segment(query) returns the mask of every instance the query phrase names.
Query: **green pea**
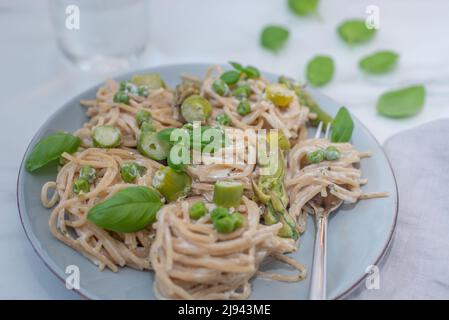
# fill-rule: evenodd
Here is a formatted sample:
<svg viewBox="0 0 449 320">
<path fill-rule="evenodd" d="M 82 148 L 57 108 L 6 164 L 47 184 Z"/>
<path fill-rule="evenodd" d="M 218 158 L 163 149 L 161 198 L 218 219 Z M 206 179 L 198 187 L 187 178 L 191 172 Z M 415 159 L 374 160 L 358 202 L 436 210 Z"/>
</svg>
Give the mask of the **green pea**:
<svg viewBox="0 0 449 320">
<path fill-rule="evenodd" d="M 247 85 L 243 85 L 241 86 L 240 86 L 233 91 L 233 96 L 240 100 L 243 99 L 245 99 L 249 97 L 251 93 L 251 88 Z"/>
<path fill-rule="evenodd" d="M 243 100 L 238 104 L 237 109 L 237 113 L 242 116 L 249 114 L 251 111 L 251 107 L 250 102 L 246 100 Z"/>
<path fill-rule="evenodd" d="M 121 175 L 122 178 L 125 182 L 130 183 L 134 182 L 136 178 L 140 175 L 139 165 L 138 164 L 133 162 L 128 162 L 130 163 L 124 163 L 121 167 L 120 171 Z"/>
<path fill-rule="evenodd" d="M 123 91 L 119 91 L 114 95 L 113 100 L 114 102 L 128 104 L 129 102 L 129 98 L 128 94 Z"/>
<path fill-rule="evenodd" d="M 127 86 L 129 82 L 127 81 L 121 81 L 119 87 L 119 91 L 125 91 L 127 88 Z"/>
<path fill-rule="evenodd" d="M 307 153 L 307 160 L 309 164 L 314 164 L 322 162 L 324 159 L 324 152 L 321 150 L 316 150 Z"/>
<path fill-rule="evenodd" d="M 218 79 L 213 82 L 212 87 L 213 91 L 217 93 L 217 94 L 221 96 L 225 96 L 228 95 L 229 91 L 229 88 L 227 84 L 221 79 Z"/>
<path fill-rule="evenodd" d="M 156 129 L 152 121 L 151 120 L 149 121 L 145 121 L 141 124 L 140 128 L 142 132 L 155 132 L 156 130 Z"/>
<path fill-rule="evenodd" d="M 216 208 L 212 210 L 210 214 L 211 218 L 212 221 L 225 217 L 229 216 L 230 214 L 229 209 L 222 207 L 216 207 Z"/>
<path fill-rule="evenodd" d="M 148 87 L 144 86 L 139 86 L 137 90 L 137 94 L 140 96 L 146 96 L 144 97 L 148 96 L 149 92 Z"/>
<path fill-rule="evenodd" d="M 338 160 L 340 157 L 340 152 L 337 148 L 333 146 L 330 146 L 326 148 L 324 152 L 324 156 L 326 160 L 331 161 Z"/>
<path fill-rule="evenodd" d="M 231 121 L 231 120 L 227 114 L 226 113 L 222 113 L 218 115 L 217 114 L 216 121 L 220 124 L 226 126 L 230 125 Z"/>
<path fill-rule="evenodd" d="M 206 213 L 206 207 L 204 202 L 202 201 L 198 201 L 193 204 L 192 205 L 189 210 L 189 214 L 190 218 L 194 219 L 198 219 L 205 215 Z"/>
<path fill-rule="evenodd" d="M 219 219 L 214 220 L 213 223 L 214 228 L 220 233 L 229 233 L 233 231 L 234 229 L 234 225 L 233 221 L 230 216 L 226 216 Z"/>
<path fill-rule="evenodd" d="M 136 95 L 138 92 L 138 88 L 136 85 L 129 81 L 122 81 L 120 84 L 119 91 L 123 92 L 125 94 L 129 94 Z"/>
<path fill-rule="evenodd" d="M 151 120 L 151 116 L 150 112 L 140 109 L 142 110 L 138 110 L 135 117 L 138 124 L 140 127 L 144 122 L 148 122 Z"/>
<path fill-rule="evenodd" d="M 244 220 L 243 216 L 239 213 L 238 212 L 234 212 L 231 216 L 231 220 L 233 221 L 233 230 L 235 230 L 239 228 L 243 225 Z"/>
<path fill-rule="evenodd" d="M 88 165 L 81 167 L 79 174 L 79 178 L 87 180 L 90 184 L 91 183 L 95 180 L 96 176 L 96 170 L 92 167 Z"/>
<path fill-rule="evenodd" d="M 89 182 L 85 179 L 84 179 L 78 178 L 80 179 L 75 180 L 73 186 L 73 190 L 76 194 L 80 194 L 81 192 L 86 193 L 88 193 L 90 190 L 90 186 Z"/>
</svg>

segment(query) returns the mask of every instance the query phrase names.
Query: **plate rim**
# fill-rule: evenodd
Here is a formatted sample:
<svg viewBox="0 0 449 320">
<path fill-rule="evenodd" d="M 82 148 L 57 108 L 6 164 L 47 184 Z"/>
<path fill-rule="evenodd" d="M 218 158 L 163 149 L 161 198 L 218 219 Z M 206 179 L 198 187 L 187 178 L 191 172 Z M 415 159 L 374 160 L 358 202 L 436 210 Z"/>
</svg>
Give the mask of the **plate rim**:
<svg viewBox="0 0 449 320">
<path fill-rule="evenodd" d="M 66 106 L 74 102 L 79 101 L 79 97 L 84 95 L 89 91 L 102 85 L 105 81 L 90 86 L 66 101 L 43 122 L 34 134 L 27 147 L 22 157 L 19 168 L 16 184 L 16 198 L 19 217 L 26 236 L 36 254 L 48 269 L 64 284 L 65 280 L 52 265 L 54 262 L 49 255 L 45 256 L 39 252 L 38 247 L 39 241 L 31 229 L 29 219 L 25 221 L 19 193 L 20 185 L 23 175 L 25 158 L 31 147 L 47 126 L 51 123 L 54 118 L 65 110 Z M 394 219 L 389 231 L 389 235 L 380 253 L 372 265 L 379 265 L 381 261 L 385 258 L 388 251 L 391 246 L 395 232 L 399 213 L 399 192 L 396 177 L 389 159 L 383 147 L 369 129 L 350 111 L 351 116 L 360 124 L 362 128 L 374 141 L 378 145 L 381 150 L 383 155 L 387 162 L 394 184 L 395 189 L 394 210 Z M 163 64 L 154 66 L 135 69 L 115 75 L 109 78 L 118 79 L 128 77 L 136 72 L 149 71 L 156 69 L 171 68 L 180 68 L 193 67 L 204 68 L 210 66 L 210 64 L 204 63 L 177 63 L 173 64 Z M 334 300 L 339 300 L 344 298 L 357 289 L 369 274 L 365 272 L 363 275 L 344 291 L 335 296 Z M 102 298 L 88 292 L 83 286 L 79 289 L 73 288 L 72 290 L 79 294 L 82 298 L 92 300 Z M 261 70 L 262 74 L 278 76 L 276 73 L 268 72 Z M 320 95 L 332 101 L 337 102 L 332 98 L 320 92 Z M 318 91 L 308 88 L 312 93 Z M 225 66 L 223 63 L 218 65 Z"/>
</svg>

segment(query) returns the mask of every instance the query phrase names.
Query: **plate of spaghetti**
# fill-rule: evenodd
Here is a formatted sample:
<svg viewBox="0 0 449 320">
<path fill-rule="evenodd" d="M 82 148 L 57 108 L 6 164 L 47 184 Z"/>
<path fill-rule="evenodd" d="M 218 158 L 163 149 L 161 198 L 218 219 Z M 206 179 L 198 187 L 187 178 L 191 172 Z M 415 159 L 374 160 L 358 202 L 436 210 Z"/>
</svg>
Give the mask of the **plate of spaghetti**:
<svg viewBox="0 0 449 320">
<path fill-rule="evenodd" d="M 17 196 L 20 216 L 26 233 L 36 252 L 55 275 L 65 281 L 67 270 L 77 269 L 80 275 L 78 293 L 89 299 L 308 299 L 315 229 L 313 216 L 328 202 L 337 201 L 344 203 L 330 218 L 328 239 L 327 299 L 340 299 L 362 284 L 372 266 L 378 266 L 386 253 L 393 235 L 397 216 L 397 191 L 393 172 L 381 147 L 362 124 L 343 106 L 287 77 L 264 73 L 255 67 L 233 62 L 228 66 L 212 66 L 197 64 L 163 66 L 134 72 L 96 86 L 72 99 L 48 119 L 30 143 L 19 171 Z"/>
</svg>

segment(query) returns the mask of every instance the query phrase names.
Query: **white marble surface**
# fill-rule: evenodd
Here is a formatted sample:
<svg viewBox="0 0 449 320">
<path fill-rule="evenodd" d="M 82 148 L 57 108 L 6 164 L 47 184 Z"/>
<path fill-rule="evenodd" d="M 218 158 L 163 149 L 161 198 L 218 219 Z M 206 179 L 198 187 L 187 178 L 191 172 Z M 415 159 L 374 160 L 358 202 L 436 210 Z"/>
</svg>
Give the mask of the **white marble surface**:
<svg viewBox="0 0 449 320">
<path fill-rule="evenodd" d="M 299 19 L 288 12 L 284 1 L 276 0 L 182 0 L 152 0 L 149 25 L 151 37 L 148 52 L 137 67 L 186 62 L 225 62 L 231 59 L 256 65 L 265 70 L 301 78 L 307 60 L 316 53 L 325 53 L 334 56 L 337 68 L 334 81 L 321 91 L 344 104 L 361 119 L 381 142 L 393 134 L 433 119 L 449 116 L 449 43 L 447 39 L 449 2 L 444 0 L 421 1 L 417 0 L 376 1 L 344 0 L 322 0 L 319 9 L 321 18 Z M 16 177 L 21 158 L 31 137 L 43 122 L 69 98 L 104 79 L 107 75 L 84 73 L 71 66 L 61 55 L 55 44 L 49 19 L 46 1 L 0 0 L 0 105 L 3 122 L 0 128 L 0 144 L 3 149 L 0 166 L 0 201 L 2 208 L 0 219 L 0 298 L 74 299 L 79 296 L 67 290 L 47 269 L 33 251 L 27 240 L 19 221 L 16 204 Z M 425 83 L 428 93 L 425 109 L 414 118 L 403 120 L 391 120 L 379 117 L 374 107 L 378 94 L 389 89 L 414 83 Z M 364 16 L 365 6 L 372 4 L 380 6 L 381 28 L 375 40 L 361 47 L 349 48 L 342 44 L 336 36 L 335 27 L 344 18 Z M 359 57 L 377 49 L 394 49 L 401 54 L 399 67 L 390 76 L 370 77 L 361 74 L 356 67 Z M 258 37 L 261 27 L 267 23 L 281 23 L 289 26 L 292 33 L 287 47 L 275 56 L 261 49 L 258 44 Z"/>
</svg>

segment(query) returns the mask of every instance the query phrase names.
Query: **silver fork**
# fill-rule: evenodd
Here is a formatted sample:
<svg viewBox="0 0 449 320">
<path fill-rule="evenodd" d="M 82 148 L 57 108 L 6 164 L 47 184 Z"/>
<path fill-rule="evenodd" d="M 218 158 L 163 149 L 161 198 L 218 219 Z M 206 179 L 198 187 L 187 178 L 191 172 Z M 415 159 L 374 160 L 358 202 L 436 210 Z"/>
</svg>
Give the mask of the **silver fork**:
<svg viewBox="0 0 449 320">
<path fill-rule="evenodd" d="M 309 202 L 315 212 L 316 231 L 314 247 L 314 251 L 312 269 L 310 291 L 310 300 L 326 300 L 326 266 L 327 259 L 326 255 L 327 245 L 327 239 L 328 219 L 330 214 L 341 206 L 342 202 L 339 198 L 337 202 L 326 202 L 324 201 L 319 205 L 313 202 L 313 200 Z M 315 137 L 316 139 L 320 137 L 322 131 L 323 123 L 320 121 Z M 329 122 L 326 128 L 324 139 L 328 139 L 330 131 L 330 124 Z M 321 206 L 324 202 L 324 207 Z"/>
</svg>

